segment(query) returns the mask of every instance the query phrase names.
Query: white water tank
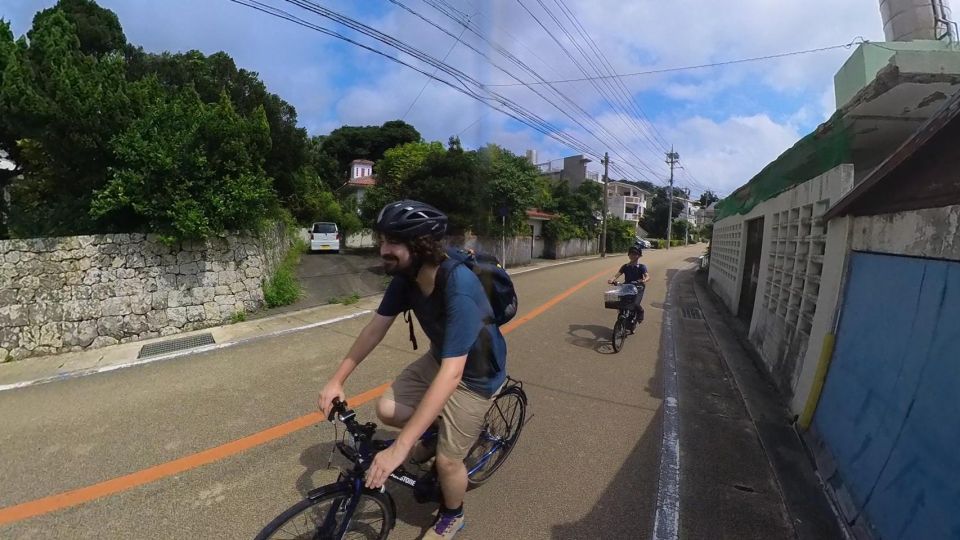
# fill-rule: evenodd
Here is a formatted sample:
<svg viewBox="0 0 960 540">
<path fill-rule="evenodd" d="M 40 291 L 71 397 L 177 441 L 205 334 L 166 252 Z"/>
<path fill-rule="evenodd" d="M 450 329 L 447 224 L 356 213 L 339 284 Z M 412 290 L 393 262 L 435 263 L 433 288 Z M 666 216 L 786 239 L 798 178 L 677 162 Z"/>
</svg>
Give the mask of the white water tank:
<svg viewBox="0 0 960 540">
<path fill-rule="evenodd" d="M 937 18 L 951 20 L 951 11 L 947 0 L 880 0 L 880 8 L 886 41 L 893 41 L 934 40 L 938 39 L 937 26 Z"/>
</svg>

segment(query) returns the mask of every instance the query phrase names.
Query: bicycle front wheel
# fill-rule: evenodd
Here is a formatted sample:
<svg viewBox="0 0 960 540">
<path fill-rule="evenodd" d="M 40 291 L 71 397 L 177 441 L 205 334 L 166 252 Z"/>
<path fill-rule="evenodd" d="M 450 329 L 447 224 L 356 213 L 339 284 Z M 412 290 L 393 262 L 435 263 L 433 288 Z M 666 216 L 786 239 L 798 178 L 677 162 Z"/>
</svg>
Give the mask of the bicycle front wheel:
<svg viewBox="0 0 960 540">
<path fill-rule="evenodd" d="M 256 536 L 256 540 L 274 539 L 279 540 L 310 539 L 333 540 L 347 539 L 354 540 L 383 540 L 387 537 L 394 524 L 394 512 L 388 496 L 379 492 L 361 492 L 358 498 L 348 485 L 335 485 L 299 502 L 278 516 Z"/>
<path fill-rule="evenodd" d="M 624 319 L 619 317 L 613 328 L 612 339 L 612 344 L 614 352 L 619 352 L 622 348 L 627 333 Z"/>
</svg>

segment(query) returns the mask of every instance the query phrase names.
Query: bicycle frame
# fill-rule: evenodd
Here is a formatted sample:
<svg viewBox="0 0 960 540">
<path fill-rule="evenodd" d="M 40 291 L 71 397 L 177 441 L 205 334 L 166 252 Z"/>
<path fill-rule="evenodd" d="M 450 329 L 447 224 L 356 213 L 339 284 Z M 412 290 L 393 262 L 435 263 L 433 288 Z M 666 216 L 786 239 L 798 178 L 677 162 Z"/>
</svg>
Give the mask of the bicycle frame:
<svg viewBox="0 0 960 540">
<path fill-rule="evenodd" d="M 363 477 L 375 454 L 391 445 L 395 439 L 373 440 L 373 436 L 377 428 L 376 424 L 370 423 L 362 425 L 355 420 L 356 412 L 343 410 L 342 416 L 336 410 L 330 415 L 345 425 L 349 434 L 354 440 L 354 446 L 337 441 L 336 446 L 340 453 L 354 464 L 353 468 L 343 476 L 354 483 L 354 493 L 359 494 L 363 487 Z M 467 472 L 470 477 L 483 468 L 486 464 L 505 444 L 501 437 L 491 435 L 485 430 L 480 434 L 485 440 L 492 443 L 491 448 L 487 450 Z M 415 488 L 419 478 L 410 473 L 402 465 L 389 475 L 390 480 L 410 488 Z M 428 429 L 420 438 L 420 442 L 428 442 L 439 436 L 435 429 Z M 521 383 L 508 378 L 508 384 L 503 388 L 504 392 L 515 386 L 523 387 Z M 498 413 L 503 417 L 503 413 L 496 404 Z"/>
</svg>

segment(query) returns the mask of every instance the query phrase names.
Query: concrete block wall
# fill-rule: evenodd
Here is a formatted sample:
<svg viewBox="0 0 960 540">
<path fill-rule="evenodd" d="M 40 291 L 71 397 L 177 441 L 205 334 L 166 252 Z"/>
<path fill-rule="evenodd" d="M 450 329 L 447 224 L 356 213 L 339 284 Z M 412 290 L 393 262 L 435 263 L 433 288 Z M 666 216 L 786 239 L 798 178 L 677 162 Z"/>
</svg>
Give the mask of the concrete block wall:
<svg viewBox="0 0 960 540">
<path fill-rule="evenodd" d="M 490 237 L 479 237 L 470 235 L 465 237 L 452 237 L 447 240 L 449 244 L 491 254 L 505 261 L 508 268 L 530 264 L 535 257 L 542 253 L 543 257 L 554 259 L 562 259 L 597 254 L 598 249 L 597 240 L 574 239 L 563 242 L 557 242 L 537 240 L 529 236 L 519 236 L 505 239 L 506 257 L 503 256 L 504 246 L 500 238 Z"/>
<path fill-rule="evenodd" d="M 737 215 L 725 218 L 715 223 L 711 246 L 711 256 L 708 280 L 714 290 L 721 298 L 732 313 L 737 313 L 744 252 L 742 241 L 744 216 Z"/>
<path fill-rule="evenodd" d="M 853 187 L 854 165 L 843 164 L 757 205 L 748 214 L 728 217 L 715 223 L 709 278 L 710 284 L 734 314 L 738 312 L 742 285 L 747 221 L 764 217 L 764 232 L 757 292 L 752 310 L 750 341 L 757 349 L 774 381 L 794 412 L 802 412 L 811 387 L 822 343 L 827 333 L 832 333 L 849 242 L 847 220 L 840 220 L 824 223 L 821 217 L 832 204 Z"/>
<path fill-rule="evenodd" d="M 557 259 L 562 259 L 590 255 L 594 255 L 598 253 L 599 241 L 592 239 L 572 239 L 562 242 L 547 242 L 544 255 L 548 258 Z"/>
<path fill-rule="evenodd" d="M 185 242 L 169 247 L 152 236 L 140 234 L 121 234 L 0 241 L 0 360 L 79 350 L 174 334 L 225 322 L 238 312 L 257 310 L 263 303 L 262 284 L 273 272 L 290 246 L 291 239 L 283 226 L 278 225 L 257 236 L 230 236 L 199 242 Z"/>
</svg>

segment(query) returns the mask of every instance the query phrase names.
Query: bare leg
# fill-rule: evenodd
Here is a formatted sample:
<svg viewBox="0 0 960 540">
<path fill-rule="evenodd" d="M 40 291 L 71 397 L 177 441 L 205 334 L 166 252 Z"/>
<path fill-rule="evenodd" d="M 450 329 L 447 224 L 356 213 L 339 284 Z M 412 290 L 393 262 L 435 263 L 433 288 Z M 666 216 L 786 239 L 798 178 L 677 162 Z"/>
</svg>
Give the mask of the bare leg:
<svg viewBox="0 0 960 540">
<path fill-rule="evenodd" d="M 403 404 L 384 398 L 380 398 L 377 403 L 377 416 L 382 423 L 389 426 L 397 428 L 402 428 L 415 412 L 415 409 Z"/>
<path fill-rule="evenodd" d="M 450 459 L 443 455 L 438 453 L 436 463 L 437 469 L 445 506 L 450 509 L 454 509 L 460 507 L 464 499 L 468 484 L 468 479 L 467 470 L 463 461 Z"/>
</svg>

